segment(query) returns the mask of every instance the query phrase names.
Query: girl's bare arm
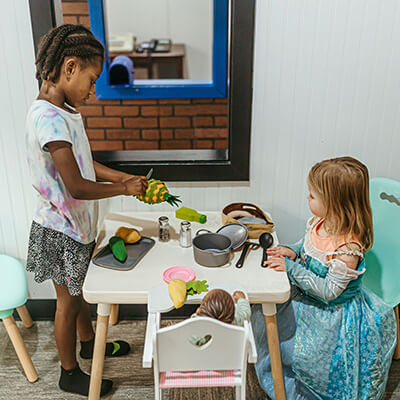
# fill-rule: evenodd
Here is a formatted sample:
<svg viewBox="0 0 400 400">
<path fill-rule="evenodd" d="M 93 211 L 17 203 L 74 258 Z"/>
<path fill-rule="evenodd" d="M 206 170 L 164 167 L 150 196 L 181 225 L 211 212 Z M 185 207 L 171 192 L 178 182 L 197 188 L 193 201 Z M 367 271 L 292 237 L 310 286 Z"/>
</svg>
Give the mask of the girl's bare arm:
<svg viewBox="0 0 400 400">
<path fill-rule="evenodd" d="M 135 176 L 119 171 L 112 169 L 101 164 L 96 161 L 93 162 L 93 163 L 97 179 L 103 181 L 115 183 L 120 183 L 133 177 Z M 145 176 L 140 178 L 145 179 Z"/>
<path fill-rule="evenodd" d="M 105 183 L 98 183 L 83 178 L 71 148 L 71 144 L 64 141 L 54 141 L 47 144 L 55 165 L 66 187 L 74 198 L 82 200 L 92 200 L 106 198 L 121 195 L 136 195 L 142 193 L 146 187 L 146 180 L 141 177 L 134 177 L 123 182 L 113 183 L 109 184 Z"/>
</svg>

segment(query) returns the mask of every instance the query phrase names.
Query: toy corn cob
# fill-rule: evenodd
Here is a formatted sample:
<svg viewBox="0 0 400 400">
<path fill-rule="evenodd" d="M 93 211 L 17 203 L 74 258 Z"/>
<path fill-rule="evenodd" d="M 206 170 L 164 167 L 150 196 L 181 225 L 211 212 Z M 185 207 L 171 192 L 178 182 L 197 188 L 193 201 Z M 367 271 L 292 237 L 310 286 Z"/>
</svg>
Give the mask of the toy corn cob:
<svg viewBox="0 0 400 400">
<path fill-rule="evenodd" d="M 148 204 L 157 204 L 165 201 L 169 203 L 170 205 L 174 206 L 178 206 L 178 203 L 181 202 L 178 196 L 171 195 L 168 190 L 164 183 L 159 180 L 153 179 L 148 180 L 148 185 L 146 190 L 144 194 L 135 196 L 140 200 Z"/>
</svg>

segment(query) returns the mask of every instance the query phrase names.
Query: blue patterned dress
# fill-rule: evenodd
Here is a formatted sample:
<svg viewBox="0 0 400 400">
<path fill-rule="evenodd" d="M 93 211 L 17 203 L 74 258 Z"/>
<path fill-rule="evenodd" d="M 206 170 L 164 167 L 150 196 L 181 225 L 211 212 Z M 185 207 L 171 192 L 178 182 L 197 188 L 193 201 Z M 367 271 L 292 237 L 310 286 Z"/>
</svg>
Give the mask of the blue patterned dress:
<svg viewBox="0 0 400 400">
<path fill-rule="evenodd" d="M 396 341 L 395 319 L 393 309 L 371 292 L 361 285 L 361 281 L 365 266 L 364 259 L 359 265 L 354 277 L 338 297 L 327 300 L 316 295 L 313 289 L 315 281 L 323 281 L 329 273 L 328 255 L 315 248 L 311 243 L 310 235 L 313 225 L 309 221 L 304 239 L 294 245 L 286 246 L 295 251 L 298 256 L 294 262 L 286 257 L 287 273 L 292 284 L 290 299 L 285 303 L 277 306 L 277 319 L 287 400 L 316 399 L 343 400 L 379 399 L 383 396 Z M 269 397 L 275 399 L 274 395 L 270 362 L 263 314 L 260 305 L 253 306 L 251 319 L 257 347 L 258 359 L 255 367 L 260 384 Z"/>
</svg>

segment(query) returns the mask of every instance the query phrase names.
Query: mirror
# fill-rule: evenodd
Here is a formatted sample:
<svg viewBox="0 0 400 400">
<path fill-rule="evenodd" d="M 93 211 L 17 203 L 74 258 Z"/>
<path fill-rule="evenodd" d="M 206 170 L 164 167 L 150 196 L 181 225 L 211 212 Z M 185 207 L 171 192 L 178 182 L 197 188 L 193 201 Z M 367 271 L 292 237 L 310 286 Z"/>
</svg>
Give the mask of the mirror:
<svg viewBox="0 0 400 400">
<path fill-rule="evenodd" d="M 91 28 L 96 37 L 106 46 L 106 58 L 103 72 L 96 85 L 98 99 L 143 99 L 166 98 L 225 98 L 227 91 L 228 25 L 228 0 L 88 0 Z"/>
</svg>

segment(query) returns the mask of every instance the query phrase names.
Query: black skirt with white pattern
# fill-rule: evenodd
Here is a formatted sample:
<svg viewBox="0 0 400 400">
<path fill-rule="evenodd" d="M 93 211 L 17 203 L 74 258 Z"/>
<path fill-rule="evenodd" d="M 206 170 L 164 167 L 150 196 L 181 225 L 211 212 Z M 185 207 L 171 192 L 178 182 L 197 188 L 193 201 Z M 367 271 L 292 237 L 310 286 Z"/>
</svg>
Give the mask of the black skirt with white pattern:
<svg viewBox="0 0 400 400">
<path fill-rule="evenodd" d="M 44 227 L 33 220 L 30 233 L 26 270 L 34 273 L 34 279 L 38 284 L 50 279 L 60 285 L 67 286 L 69 293 L 73 296 L 77 296 L 81 294 L 83 284 L 95 245 L 95 241 L 88 244 L 83 244 L 76 241 L 63 233 Z"/>
</svg>

